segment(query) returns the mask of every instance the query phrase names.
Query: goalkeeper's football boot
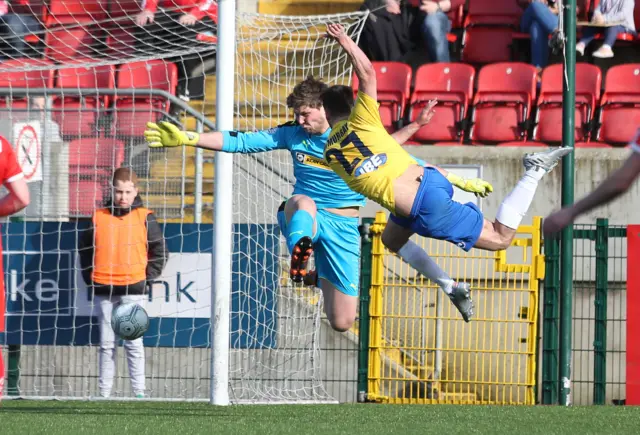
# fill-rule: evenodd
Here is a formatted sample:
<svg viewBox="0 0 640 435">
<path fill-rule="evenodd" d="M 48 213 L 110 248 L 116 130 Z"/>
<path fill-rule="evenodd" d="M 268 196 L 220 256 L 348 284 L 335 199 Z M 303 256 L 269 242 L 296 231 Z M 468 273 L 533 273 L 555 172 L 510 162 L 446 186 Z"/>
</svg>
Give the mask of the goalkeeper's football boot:
<svg viewBox="0 0 640 435">
<path fill-rule="evenodd" d="M 548 173 L 558 164 L 562 157 L 572 152 L 573 148 L 569 147 L 558 147 L 556 148 L 551 148 L 541 152 L 524 154 L 523 163 L 526 170 L 533 169 L 541 169 Z"/>
<path fill-rule="evenodd" d="M 312 240 L 309 236 L 304 236 L 295 244 L 291 255 L 290 276 L 293 282 L 298 283 L 302 283 L 307 275 L 307 265 L 313 251 L 313 245 Z"/>
<path fill-rule="evenodd" d="M 318 282 L 317 270 L 309 270 L 304 278 L 303 283 L 306 286 L 315 287 L 319 287 Z"/>
<path fill-rule="evenodd" d="M 470 294 L 470 284 L 463 282 L 455 282 L 452 288 L 452 292 L 448 295 L 450 299 L 462 316 L 464 321 L 468 323 L 474 315 L 473 310 L 474 306 Z"/>
</svg>

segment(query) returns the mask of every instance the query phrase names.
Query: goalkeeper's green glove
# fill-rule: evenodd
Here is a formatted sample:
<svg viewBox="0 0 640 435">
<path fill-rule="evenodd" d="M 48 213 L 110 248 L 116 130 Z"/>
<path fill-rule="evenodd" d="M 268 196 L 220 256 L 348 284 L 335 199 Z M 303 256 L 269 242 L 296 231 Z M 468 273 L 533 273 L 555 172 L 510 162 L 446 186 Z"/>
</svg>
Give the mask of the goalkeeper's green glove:
<svg viewBox="0 0 640 435">
<path fill-rule="evenodd" d="M 189 131 L 182 131 L 176 126 L 168 122 L 162 121 L 157 124 L 152 122 L 147 122 L 147 130 L 145 130 L 144 135 L 149 147 L 154 148 L 184 146 L 195 146 L 198 144 L 200 135 L 198 133 Z"/>
<path fill-rule="evenodd" d="M 484 198 L 490 194 L 494 190 L 491 184 L 481 179 L 477 178 L 469 179 L 465 179 L 451 172 L 449 172 L 447 176 L 448 181 L 455 186 L 465 191 L 473 193 L 477 196 Z"/>
</svg>

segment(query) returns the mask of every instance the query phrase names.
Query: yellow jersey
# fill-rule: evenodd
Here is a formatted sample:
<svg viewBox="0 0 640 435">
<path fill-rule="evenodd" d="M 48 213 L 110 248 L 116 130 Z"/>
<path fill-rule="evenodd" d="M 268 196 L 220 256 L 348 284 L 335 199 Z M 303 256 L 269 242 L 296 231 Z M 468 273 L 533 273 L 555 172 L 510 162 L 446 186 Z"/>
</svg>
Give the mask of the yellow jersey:
<svg viewBox="0 0 640 435">
<path fill-rule="evenodd" d="M 353 190 L 376 202 L 395 214 L 395 200 L 393 186 L 395 179 L 404 173 L 409 166 L 420 164 L 396 142 L 386 131 L 381 121 L 378 108 L 379 104 L 371 96 L 359 91 L 354 108 L 346 121 L 341 121 L 334 125 L 325 147 L 324 155 L 329 165 L 347 184 Z"/>
</svg>

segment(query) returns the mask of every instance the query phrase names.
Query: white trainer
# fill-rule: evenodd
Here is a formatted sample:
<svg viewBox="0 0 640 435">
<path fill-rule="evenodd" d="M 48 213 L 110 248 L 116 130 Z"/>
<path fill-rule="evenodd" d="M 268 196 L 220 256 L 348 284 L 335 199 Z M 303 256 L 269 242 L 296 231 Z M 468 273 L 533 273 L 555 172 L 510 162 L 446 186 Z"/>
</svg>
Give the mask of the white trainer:
<svg viewBox="0 0 640 435">
<path fill-rule="evenodd" d="M 558 164 L 562 157 L 573 151 L 573 147 L 558 147 L 556 148 L 551 148 L 545 151 L 534 153 L 529 153 L 524 156 L 523 163 L 526 170 L 533 169 L 541 169 L 548 173 Z"/>
</svg>

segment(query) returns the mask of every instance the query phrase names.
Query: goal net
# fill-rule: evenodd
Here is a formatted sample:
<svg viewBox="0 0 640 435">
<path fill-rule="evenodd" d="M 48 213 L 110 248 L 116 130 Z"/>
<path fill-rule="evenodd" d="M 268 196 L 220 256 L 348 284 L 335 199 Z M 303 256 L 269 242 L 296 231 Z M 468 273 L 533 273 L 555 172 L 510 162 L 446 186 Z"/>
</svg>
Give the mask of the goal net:
<svg viewBox="0 0 640 435">
<path fill-rule="evenodd" d="M 7 369 L 4 394 L 9 397 L 99 398 L 100 300 L 85 283 L 77 247 L 95 209 L 104 206 L 111 196 L 111 177 L 115 167 L 131 167 L 139 177 L 138 188 L 144 206 L 152 210 L 163 228 L 169 258 L 161 276 L 149 283 L 145 306 L 152 320 L 144 339 L 146 397 L 153 399 L 208 400 L 210 389 L 210 337 L 214 155 L 189 148 L 148 150 L 142 135 L 147 121 L 169 120 L 189 129 L 207 131 L 215 126 L 216 68 L 231 67 L 214 64 L 217 38 L 215 10 L 206 11 L 188 31 L 183 24 L 184 11 L 160 10 L 142 26 L 136 23 L 140 11 L 137 3 L 123 0 L 79 2 L 51 1 L 44 11 L 31 10 L 41 28 L 26 25 L 0 40 L 0 134 L 12 142 L 31 191 L 31 205 L 2 225 L 7 308 L 6 331 L 0 340 Z M 342 394 L 340 384 L 328 382 L 339 371 L 341 379 L 355 376 L 356 343 L 350 343 L 347 360 L 327 344 L 333 339 L 322 317 L 322 299 L 316 291 L 292 286 L 288 278 L 288 255 L 277 227 L 276 213 L 280 203 L 290 195 L 294 181 L 290 154 L 280 151 L 264 154 L 234 156 L 234 233 L 230 336 L 230 397 L 233 403 L 356 400 Z M 295 84 L 310 74 L 324 78 L 329 84 L 350 82 L 351 72 L 347 59 L 334 43 L 323 38 L 326 22 L 341 22 L 357 40 L 367 15 L 358 12 L 340 15 L 295 17 L 237 14 L 235 126 L 240 132 L 267 129 L 293 118 L 284 101 Z M 133 398 L 124 347 L 116 345 L 116 370 L 109 398 Z"/>
</svg>

